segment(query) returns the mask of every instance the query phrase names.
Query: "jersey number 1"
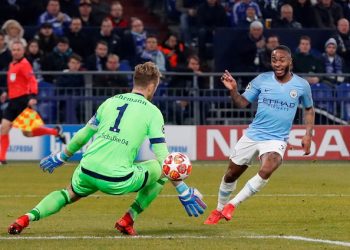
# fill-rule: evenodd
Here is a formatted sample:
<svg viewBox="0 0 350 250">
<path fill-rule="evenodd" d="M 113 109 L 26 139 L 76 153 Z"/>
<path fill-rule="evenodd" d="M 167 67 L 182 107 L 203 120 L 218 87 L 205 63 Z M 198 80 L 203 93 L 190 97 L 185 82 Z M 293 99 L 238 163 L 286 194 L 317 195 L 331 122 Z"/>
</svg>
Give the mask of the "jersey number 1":
<svg viewBox="0 0 350 250">
<path fill-rule="evenodd" d="M 129 104 L 124 104 L 123 106 L 119 107 L 117 107 L 117 109 L 119 112 L 117 118 L 116 118 L 114 126 L 109 129 L 110 131 L 118 133 L 120 132 L 120 129 L 118 127 L 120 123 L 122 116 L 123 116 L 126 109 L 128 105 Z"/>
</svg>

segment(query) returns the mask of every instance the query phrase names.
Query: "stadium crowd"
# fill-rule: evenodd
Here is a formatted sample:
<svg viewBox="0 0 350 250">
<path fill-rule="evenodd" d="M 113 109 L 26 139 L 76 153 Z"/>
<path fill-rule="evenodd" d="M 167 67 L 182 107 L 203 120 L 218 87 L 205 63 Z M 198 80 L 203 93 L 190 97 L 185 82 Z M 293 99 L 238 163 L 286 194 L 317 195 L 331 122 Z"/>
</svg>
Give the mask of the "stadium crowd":
<svg viewBox="0 0 350 250">
<path fill-rule="evenodd" d="M 286 42 L 278 35 L 278 30 L 290 29 L 294 30 L 307 29 L 331 30 L 332 34 L 324 42 L 322 47 L 315 48 L 309 35 L 300 35 L 298 47 L 292 48 L 293 56 L 293 72 L 298 73 L 313 73 L 317 75 L 305 77 L 311 85 L 320 82 L 331 84 L 332 88 L 348 80 L 342 76 L 318 77 L 317 73 L 341 74 L 350 72 L 350 4 L 344 0 L 187 0 L 160 0 L 134 1 L 144 6 L 146 12 L 157 15 L 161 26 L 164 21 L 169 27 L 167 36 L 157 27 L 145 26 L 141 17 L 122 14 L 129 2 L 106 0 L 48 0 L 32 1 L 0 0 L 0 71 L 6 71 L 11 60 L 10 46 L 13 41 L 20 40 L 26 47 L 26 57 L 32 65 L 35 71 L 54 71 L 61 72 L 59 76 L 49 75 L 36 75 L 39 81 L 51 84 L 55 87 L 84 87 L 84 80 L 81 76 L 68 74 L 83 70 L 110 72 L 131 71 L 136 64 L 148 61 L 154 61 L 161 71 L 178 72 L 216 72 L 214 52 L 220 50 L 214 42 L 216 32 L 219 28 L 242 29 L 246 32 L 234 41 L 238 44 L 245 46 L 233 47 L 235 53 L 232 59 L 234 66 L 226 68 L 234 72 L 262 72 L 271 70 L 270 55 L 273 48 Z M 113 87 L 128 88 L 131 84 L 131 78 L 123 75 L 96 75 L 93 79 L 93 87 Z M 165 78 L 169 87 L 176 88 L 192 87 L 192 82 L 186 77 Z M 208 81 L 200 80 L 199 88 L 209 89 Z M 3 87 L 7 84 L 5 78 L 0 76 L 0 86 Z M 241 78 L 245 85 L 252 78 Z M 199 68 L 192 69 L 194 59 Z M 266 37 L 265 30 L 273 31 Z"/>
</svg>

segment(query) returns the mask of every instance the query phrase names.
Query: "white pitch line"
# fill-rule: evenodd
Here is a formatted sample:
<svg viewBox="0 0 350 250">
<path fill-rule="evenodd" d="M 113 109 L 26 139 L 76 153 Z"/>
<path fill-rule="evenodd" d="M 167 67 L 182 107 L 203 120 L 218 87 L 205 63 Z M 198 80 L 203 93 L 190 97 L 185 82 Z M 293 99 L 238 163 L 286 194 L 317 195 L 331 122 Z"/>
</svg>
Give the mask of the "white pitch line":
<svg viewBox="0 0 350 250">
<path fill-rule="evenodd" d="M 286 236 L 272 235 L 262 235 L 240 236 L 198 236 L 178 235 L 156 236 L 147 235 L 143 236 L 132 236 L 134 237 L 126 236 L 103 236 L 105 237 L 99 236 L 63 236 L 57 235 L 59 236 L 23 236 L 25 237 L 20 236 L 16 236 L 0 237 L 0 240 L 61 240 L 76 240 L 78 239 L 89 240 L 120 239 L 118 240 L 127 239 L 187 239 L 229 239 L 279 239 L 299 241 L 312 242 L 333 245 L 337 245 L 341 246 L 350 247 L 350 242 L 330 240 L 326 240 L 314 238 L 310 238 L 301 236 L 285 235 Z"/>
<path fill-rule="evenodd" d="M 255 197 L 350 197 L 350 194 L 257 194 L 259 195 L 255 195 Z M 40 195 L 29 195 L 31 194 L 23 195 L 10 195 L 2 194 L 1 196 L 0 194 L 0 198 L 38 198 L 46 196 L 44 195 L 46 194 Z M 129 194 L 116 196 L 108 195 L 100 194 L 102 195 L 91 195 L 88 197 L 114 197 L 112 198 L 119 197 L 132 197 L 134 196 Z M 170 195 L 160 195 L 157 197 L 162 198 L 177 197 L 178 195 L 173 194 L 175 195 L 168 194 Z M 216 194 L 203 194 L 204 197 L 215 197 L 218 195 Z"/>
</svg>

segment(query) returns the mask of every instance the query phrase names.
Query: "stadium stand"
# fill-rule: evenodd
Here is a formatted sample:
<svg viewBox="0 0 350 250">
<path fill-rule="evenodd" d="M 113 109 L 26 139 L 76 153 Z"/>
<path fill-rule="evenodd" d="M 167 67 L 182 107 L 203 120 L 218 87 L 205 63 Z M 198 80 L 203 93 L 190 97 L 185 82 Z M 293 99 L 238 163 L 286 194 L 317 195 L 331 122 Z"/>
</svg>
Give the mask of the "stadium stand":
<svg viewBox="0 0 350 250">
<path fill-rule="evenodd" d="M 340 108 L 340 116 L 343 120 L 350 121 L 350 83 L 343 83 L 337 86 L 336 87 L 336 91 L 337 103 L 339 104 Z"/>
<path fill-rule="evenodd" d="M 263 67 L 256 67 L 252 72 L 238 57 L 243 45 L 242 39 L 247 37 L 248 30 L 235 27 L 215 28 L 212 48 L 214 57 L 211 61 L 211 55 L 202 57 L 201 65 L 205 72 L 212 72 L 204 76 L 207 94 L 202 94 L 204 88 L 192 82 L 186 91 L 194 94 L 187 96 L 180 94 L 190 103 L 188 115 L 201 114 L 200 118 L 189 117 L 188 121 L 200 121 L 206 124 L 230 124 L 247 123 L 254 114 L 254 107 L 245 111 L 241 111 L 229 105 L 228 100 L 220 98 L 227 95 L 217 76 L 226 69 L 234 73 L 242 92 L 248 81 L 262 71 L 269 70 Z M 143 21 L 147 34 L 157 36 L 158 41 L 163 41 L 169 31 L 178 33 L 181 29 L 181 13 L 178 4 L 182 1 L 168 0 L 155 1 L 151 0 L 121 0 L 123 15 L 129 24 L 132 17 L 136 17 Z M 345 67 L 342 74 L 332 74 L 326 79 L 327 75 L 323 74 L 319 84 L 313 84 L 312 87 L 316 106 L 321 109 L 323 113 L 329 113 L 349 122 L 350 110 L 348 84 L 340 84 L 333 79 L 345 79 L 341 82 L 348 82 L 350 67 Z M 314 24 L 305 25 L 306 29 L 279 29 L 267 27 L 265 18 L 276 18 L 267 13 L 269 6 L 265 0 L 251 0 L 258 3 L 262 12 L 262 22 L 264 26 L 262 40 L 266 41 L 270 35 L 275 35 L 279 38 L 279 42 L 290 47 L 293 53 L 296 51 L 301 36 L 306 35 L 312 39 L 312 51 L 324 51 L 325 42 L 330 38 L 334 37 L 339 27 L 330 29 L 316 28 Z M 10 19 L 16 19 L 24 29 L 24 39 L 28 42 L 34 38 L 39 38 L 39 30 L 46 28 L 51 24 L 45 23 L 41 26 L 34 22 L 46 9 L 47 0 L 40 0 L 28 6 L 30 1 L 22 1 L 27 3 L 23 6 L 21 1 L 0 1 L 0 13 L 4 13 L 5 9 L 13 2 L 17 2 L 20 13 L 28 9 L 34 10 L 30 15 L 36 17 L 30 19 L 26 16 L 8 14 L 0 17 L 0 26 Z M 57 107 L 63 98 L 59 93 L 57 84 L 51 82 L 49 88 L 42 85 L 42 102 L 39 107 L 47 122 L 59 122 Z M 156 101 L 161 102 L 164 107 L 171 106 L 173 101 L 179 99 L 178 92 L 165 84 L 157 92 Z M 85 88 L 81 88 L 81 93 L 74 96 L 68 96 L 69 102 L 85 101 L 85 105 L 93 100 L 97 102 L 98 100 L 89 95 L 89 88 L 94 87 L 93 81 L 95 73 L 91 74 L 81 73 L 93 80 L 85 84 Z M 61 1 L 61 11 L 73 17 L 78 13 L 79 3 L 95 3 L 95 1 L 87 0 L 75 0 L 73 1 Z M 194 54 L 198 56 L 200 45 L 197 34 L 189 43 L 179 40 L 184 47 L 184 57 Z M 84 26 L 80 31 L 84 37 L 92 43 L 96 42 L 94 38 L 100 33 L 100 26 Z M 131 54 L 125 55 L 127 49 L 123 46 L 119 55 L 121 62 L 119 71 L 132 71 L 134 63 L 127 58 Z M 294 1 L 288 0 L 283 0 L 274 11 L 278 11 L 283 2 L 292 4 L 297 21 L 301 22 L 300 17 L 305 16 Z M 343 40 L 336 39 L 340 51 L 348 51 L 341 46 L 350 44 L 350 32 L 341 33 Z M 123 39 L 122 44 L 131 44 L 125 38 L 129 27 L 114 28 L 113 32 Z M 177 78 L 177 73 L 185 72 L 173 67 L 169 73 L 165 74 L 166 84 Z M 74 53 L 84 54 L 76 48 L 82 47 L 76 43 L 77 35 L 72 33 L 69 37 Z M 83 56 L 82 70 L 92 71 L 87 66 L 86 57 L 94 53 L 87 45 L 87 40 L 84 49 L 90 52 Z M 227 3 L 232 5 L 240 1 L 219 1 L 225 9 L 227 16 L 230 9 Z M 5 86 L 6 82 L 5 78 L 6 72 L 4 68 L 0 73 L 0 85 Z M 97 1 L 107 8 L 114 1 L 110 0 Z M 52 78 L 54 74 L 45 75 L 44 71 L 35 74 Z M 89 113 L 77 118 L 77 122 L 86 122 L 80 117 L 88 117 Z M 193 0 L 194 7 L 206 0 Z M 171 48 L 165 48 L 169 50 L 165 53 L 170 62 Z M 341 55 L 344 60 L 345 66 L 350 65 L 349 60 Z M 346 13 L 346 6 L 342 4 L 345 18 L 349 17 Z M 132 84 L 132 74 L 127 74 L 128 80 Z M 308 12 L 315 6 L 308 6 L 304 11 Z M 52 48 L 58 42 L 56 37 L 52 42 Z M 218 94 L 212 95 L 213 90 L 219 90 Z M 266 50 L 266 46 L 262 46 L 261 52 Z M 329 86 L 324 84 L 328 78 L 329 82 Z M 171 113 L 166 107 L 163 111 Z M 178 123 L 183 124 L 182 117 Z M 45 53 L 52 52 L 51 48 Z M 42 37 L 40 43 L 46 38 Z M 191 78 L 195 75 L 185 76 Z M 61 68 L 58 74 L 62 74 Z M 334 0 L 339 3 L 343 1 Z M 96 72 L 97 75 L 103 72 Z M 43 45 L 39 48 L 43 50 Z M 196 108 L 200 109 L 197 113 Z M 236 118 L 240 118 L 239 122 Z"/>
<path fill-rule="evenodd" d="M 323 83 L 318 83 L 314 84 L 311 84 L 311 89 L 315 107 L 322 109 L 328 112 L 333 114 L 335 111 L 334 104 L 334 90 L 330 85 Z"/>
</svg>

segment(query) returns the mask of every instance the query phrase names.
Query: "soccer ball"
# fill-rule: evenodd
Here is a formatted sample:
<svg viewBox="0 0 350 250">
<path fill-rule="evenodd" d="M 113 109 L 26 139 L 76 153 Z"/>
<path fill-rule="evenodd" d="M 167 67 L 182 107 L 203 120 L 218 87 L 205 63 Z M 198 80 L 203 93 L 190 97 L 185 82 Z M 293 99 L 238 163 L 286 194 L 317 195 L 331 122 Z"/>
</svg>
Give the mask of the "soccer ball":
<svg viewBox="0 0 350 250">
<path fill-rule="evenodd" d="M 186 179 L 189 175 L 191 173 L 192 167 L 191 163 L 189 159 L 185 154 L 177 152 L 173 152 L 167 156 L 163 163 L 162 169 L 165 176 L 171 180 L 177 181 Z"/>
</svg>

